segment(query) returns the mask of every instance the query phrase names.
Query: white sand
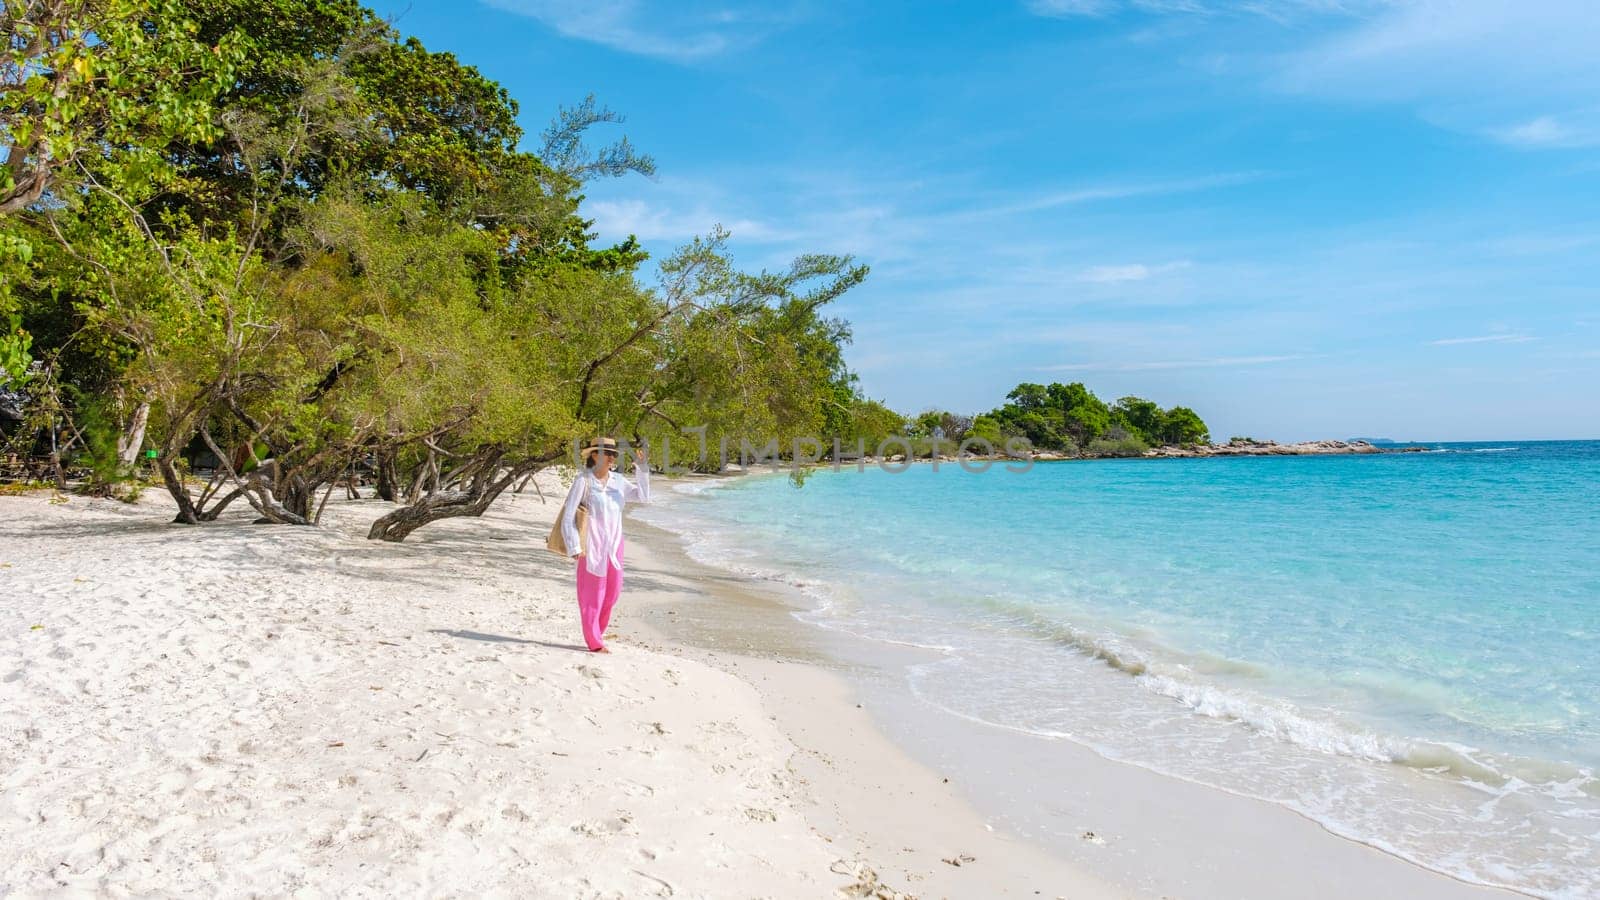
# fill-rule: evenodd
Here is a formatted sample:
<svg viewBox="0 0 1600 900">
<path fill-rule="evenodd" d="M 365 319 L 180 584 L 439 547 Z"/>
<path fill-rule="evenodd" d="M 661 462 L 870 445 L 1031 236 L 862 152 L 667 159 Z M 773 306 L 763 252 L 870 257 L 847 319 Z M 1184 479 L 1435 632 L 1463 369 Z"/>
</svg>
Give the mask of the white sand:
<svg viewBox="0 0 1600 900">
<path fill-rule="evenodd" d="M 923 847 L 891 868 L 924 884 L 893 887 L 970 896 L 1060 894 L 1087 896 L 1109 893 L 1072 870 L 994 835 L 947 790 L 924 809 L 889 810 L 874 840 L 817 831 L 815 788 L 790 765 L 803 756 L 768 716 L 752 686 L 709 665 L 647 648 L 630 636 L 625 596 L 611 655 L 589 655 L 580 646 L 568 566 L 541 548 L 554 507 L 526 494 L 479 519 L 437 523 L 397 546 L 361 537 L 378 504 L 332 503 L 323 529 L 251 526 L 246 508 L 204 528 L 169 525 L 169 501 L 157 490 L 134 506 L 75 498 L 56 505 L 44 493 L 0 501 L 0 896 L 72 895 L 541 896 L 564 897 L 866 895 L 875 886 L 861 853 L 913 841 Z M 869 768 L 894 779 L 931 778 L 874 734 Z M 941 861 L 972 849 L 987 859 L 1041 860 L 1040 867 L 953 867 Z"/>
<path fill-rule="evenodd" d="M 607 656 L 581 648 L 569 565 L 542 549 L 555 505 L 528 494 L 499 503 L 484 518 L 438 522 L 397 546 L 363 538 L 381 504 L 333 502 L 323 529 L 250 525 L 247 508 L 203 528 L 170 525 L 170 501 L 156 490 L 137 505 L 40 495 L 0 498 L 0 896 L 132 896 L 900 897 L 1245 897 L 1497 897 L 1333 836 L 1289 811 L 1106 760 L 1071 744 L 989 746 L 1006 736 L 974 726 L 902 718 L 891 683 L 861 693 L 824 654 L 811 663 L 743 657 L 785 642 L 788 659 L 809 654 L 787 613 L 739 580 L 694 565 L 634 524 L 630 571 Z M 1095 837 L 1044 850 L 992 828 L 972 805 L 1018 779 L 1041 782 L 1041 801 L 1076 810 Z M 962 758 L 1011 761 L 989 772 L 938 771 L 889 742 L 883 726 L 942 769 L 945 746 Z"/>
</svg>

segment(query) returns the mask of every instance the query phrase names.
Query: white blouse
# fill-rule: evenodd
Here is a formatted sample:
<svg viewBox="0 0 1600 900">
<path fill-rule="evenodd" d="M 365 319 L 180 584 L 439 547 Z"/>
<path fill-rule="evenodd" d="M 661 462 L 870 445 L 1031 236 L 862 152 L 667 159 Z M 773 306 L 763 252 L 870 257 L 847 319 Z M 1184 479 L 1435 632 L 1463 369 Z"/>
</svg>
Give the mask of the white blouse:
<svg viewBox="0 0 1600 900">
<path fill-rule="evenodd" d="M 649 482 L 648 465 L 638 465 L 635 470 L 637 486 L 615 470 L 610 471 L 605 482 L 600 481 L 591 470 L 585 469 L 574 481 L 561 513 L 561 527 L 564 544 L 576 556 L 580 543 L 575 520 L 579 504 L 587 504 L 589 511 L 587 531 L 588 551 L 584 561 L 589 573 L 603 576 L 608 564 L 621 568 L 617 554 L 622 544 L 622 508 L 628 502 L 649 503 Z"/>
</svg>

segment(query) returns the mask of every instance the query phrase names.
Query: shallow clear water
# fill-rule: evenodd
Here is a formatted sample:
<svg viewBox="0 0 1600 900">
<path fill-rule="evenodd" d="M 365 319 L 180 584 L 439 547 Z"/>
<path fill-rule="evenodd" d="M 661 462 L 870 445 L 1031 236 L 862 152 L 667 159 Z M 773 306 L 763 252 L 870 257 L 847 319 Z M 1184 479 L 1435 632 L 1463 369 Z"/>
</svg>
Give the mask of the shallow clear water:
<svg viewBox="0 0 1600 900">
<path fill-rule="evenodd" d="M 1551 896 L 1591 896 L 1600 890 L 1600 442 L 1440 445 L 1440 452 L 1360 456 L 1041 463 L 1025 473 L 917 465 L 904 472 L 818 472 L 798 488 L 782 477 L 733 479 L 681 495 L 646 516 L 686 535 L 697 558 L 760 576 L 800 581 L 817 606 L 802 618 L 863 636 L 940 648 L 939 660 L 905 673 L 917 694 L 940 710 L 1032 734 L 1075 739 L 1113 757 L 1293 807 L 1338 832 L 1461 877 Z"/>
</svg>

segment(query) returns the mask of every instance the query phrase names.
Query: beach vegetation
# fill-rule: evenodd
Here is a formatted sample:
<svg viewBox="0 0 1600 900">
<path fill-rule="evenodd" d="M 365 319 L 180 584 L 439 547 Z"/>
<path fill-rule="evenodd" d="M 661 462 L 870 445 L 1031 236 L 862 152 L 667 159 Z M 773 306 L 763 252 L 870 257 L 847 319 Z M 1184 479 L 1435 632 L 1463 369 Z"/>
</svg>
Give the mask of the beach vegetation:
<svg viewBox="0 0 1600 900">
<path fill-rule="evenodd" d="M 881 402 L 865 399 L 849 402 L 848 397 L 842 405 L 848 412 L 848 418 L 844 427 L 841 443 L 844 448 L 867 448 L 864 452 L 869 453 L 891 436 L 905 433 L 905 418 Z"/>
<path fill-rule="evenodd" d="M 972 432 L 996 443 L 1007 437 L 1023 437 L 1035 447 L 1068 455 L 1121 456 L 1140 455 L 1151 446 L 1201 443 L 1209 439 L 1207 426 L 1191 408 L 1177 406 L 1164 410 L 1157 403 L 1133 396 L 1124 397 L 1109 406 L 1081 383 L 1065 384 L 1021 383 L 1007 395 L 1005 405 L 972 419 Z"/>
<path fill-rule="evenodd" d="M 1006 436 L 1003 431 L 999 419 L 991 414 L 979 414 L 973 418 L 972 425 L 969 431 L 969 437 L 986 441 L 993 446 L 1000 446 L 1004 441 Z"/>
<path fill-rule="evenodd" d="M 958 444 L 971 434 L 974 418 L 970 416 L 945 410 L 932 409 L 907 420 L 906 429 L 909 434 L 920 437 L 938 437 Z"/>
<path fill-rule="evenodd" d="M 22 496 L 36 491 L 53 490 L 56 486 L 52 481 L 29 480 L 28 479 L 9 482 L 0 482 L 0 496 Z"/>
<path fill-rule="evenodd" d="M 66 487 L 69 472 L 91 492 L 116 495 L 152 471 L 187 525 L 214 521 L 237 503 L 271 524 L 316 525 L 335 490 L 374 501 L 369 536 L 394 542 L 439 519 L 476 515 L 596 433 L 651 447 L 659 464 L 714 472 L 747 441 L 789 455 L 872 455 L 892 441 L 917 457 L 954 454 L 965 439 L 1079 455 L 1132 455 L 1148 446 L 1206 441 L 1206 427 L 1194 411 L 1127 396 L 1109 405 L 1081 383 L 1018 384 L 1001 407 L 975 417 L 939 408 L 908 417 L 864 396 L 844 357 L 851 326 L 827 311 L 868 272 L 850 255 L 804 254 L 777 270 L 743 271 L 718 227 L 653 264 L 634 238 L 600 242 L 583 207 L 584 187 L 597 179 L 655 175 L 656 161 L 614 131 L 624 119 L 589 96 L 556 110 L 540 135 L 523 134 L 516 99 L 469 64 L 404 36 L 355 0 L 70 0 L 46 4 L 5 4 L 0 134 L 9 148 L 0 175 L 0 384 L 6 389 L 4 450 Z"/>
<path fill-rule="evenodd" d="M 1168 409 L 1164 415 L 1159 437 L 1161 443 L 1172 445 L 1188 445 L 1209 442 L 1209 430 L 1198 414 L 1190 408 L 1179 406 Z"/>
<path fill-rule="evenodd" d="M 540 468 L 564 460 L 575 441 L 600 432 L 663 448 L 671 438 L 703 468 L 717 458 L 693 444 L 837 437 L 873 445 L 904 427 L 901 416 L 864 398 L 842 355 L 850 328 L 826 309 L 868 274 L 851 256 L 806 254 L 777 271 L 746 272 L 734 265 L 721 229 L 690 242 L 646 274 L 647 255 L 633 238 L 599 243 L 582 208 L 584 185 L 595 179 L 655 174 L 655 162 L 626 139 L 594 142 L 623 119 L 591 97 L 557 108 L 548 129 L 527 142 L 509 93 L 452 54 L 430 51 L 352 0 L 84 0 L 51 4 L 6 4 L 0 25 L 7 37 L 0 129 L 10 153 L 0 179 L 0 362 L 9 391 L 27 384 L 22 423 L 6 432 L 7 450 L 30 458 L 44 451 L 60 485 L 71 465 L 102 488 L 123 482 L 148 454 L 183 523 L 208 523 L 239 502 L 270 523 L 314 526 L 335 489 L 376 499 L 370 537 L 395 541 L 440 518 L 477 515 Z"/>
<path fill-rule="evenodd" d="M 1098 457 L 1141 457 L 1150 448 L 1142 439 L 1118 430 L 1114 429 L 1105 437 L 1096 439 L 1090 442 L 1086 449 L 1087 455 Z"/>
</svg>

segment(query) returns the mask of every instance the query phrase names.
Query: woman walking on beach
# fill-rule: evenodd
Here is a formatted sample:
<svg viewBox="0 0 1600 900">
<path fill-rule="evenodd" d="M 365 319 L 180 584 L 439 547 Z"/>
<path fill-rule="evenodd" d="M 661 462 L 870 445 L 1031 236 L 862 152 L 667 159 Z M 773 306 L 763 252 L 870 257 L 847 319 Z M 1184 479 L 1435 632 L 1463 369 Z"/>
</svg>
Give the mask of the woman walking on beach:
<svg viewBox="0 0 1600 900">
<path fill-rule="evenodd" d="M 593 652 L 610 653 L 602 641 L 622 586 L 623 568 L 622 508 L 628 502 L 649 503 L 648 459 L 643 449 L 635 448 L 637 485 L 613 470 L 618 457 L 617 442 L 611 438 L 600 438 L 583 450 L 585 468 L 574 481 L 561 513 L 560 526 L 564 545 L 576 560 L 577 591 L 581 625 L 586 645 Z M 586 544 L 580 540 L 576 516 L 580 506 L 587 507 Z"/>
</svg>

